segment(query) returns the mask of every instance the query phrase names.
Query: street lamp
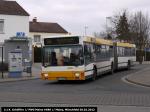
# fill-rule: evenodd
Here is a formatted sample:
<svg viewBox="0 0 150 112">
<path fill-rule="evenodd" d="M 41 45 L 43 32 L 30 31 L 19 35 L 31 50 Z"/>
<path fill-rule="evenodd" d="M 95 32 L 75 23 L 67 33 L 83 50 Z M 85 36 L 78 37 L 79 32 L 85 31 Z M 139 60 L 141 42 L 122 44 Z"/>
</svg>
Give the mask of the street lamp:
<svg viewBox="0 0 150 112">
<path fill-rule="evenodd" d="M 0 46 L 2 55 L 1 59 L 2 57 L 1 62 L 2 60 L 1 65 L 2 78 L 4 78 L 4 74 L 3 76 L 4 71 L 4 67 L 2 66 L 4 66 L 4 62 L 3 57 L 4 59 L 3 55 L 5 55 L 3 53 L 4 49 L 3 51 L 3 46 L 4 45 Z"/>
<path fill-rule="evenodd" d="M 86 37 L 87 33 L 88 26 L 86 26 L 84 27 L 85 31 L 85 35 Z"/>
<path fill-rule="evenodd" d="M 111 17 L 106 17 L 106 32 L 108 35 L 108 20 L 111 20 L 113 18 Z"/>
</svg>

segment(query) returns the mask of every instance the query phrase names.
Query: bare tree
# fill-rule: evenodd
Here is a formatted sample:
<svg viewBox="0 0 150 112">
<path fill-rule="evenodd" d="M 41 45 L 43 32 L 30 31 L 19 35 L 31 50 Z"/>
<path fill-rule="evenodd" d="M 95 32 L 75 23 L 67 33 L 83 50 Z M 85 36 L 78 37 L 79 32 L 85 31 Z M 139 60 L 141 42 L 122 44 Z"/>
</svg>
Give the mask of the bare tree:
<svg viewBox="0 0 150 112">
<path fill-rule="evenodd" d="M 139 55 L 138 53 L 139 58 L 139 62 L 142 63 L 144 54 L 144 50 L 146 46 L 148 41 L 149 41 L 150 28 L 150 24 L 149 17 L 147 14 L 144 14 L 140 11 L 136 13 L 131 17 L 130 23 L 130 27 L 131 39 L 133 43 L 135 43 L 139 51 Z"/>
</svg>

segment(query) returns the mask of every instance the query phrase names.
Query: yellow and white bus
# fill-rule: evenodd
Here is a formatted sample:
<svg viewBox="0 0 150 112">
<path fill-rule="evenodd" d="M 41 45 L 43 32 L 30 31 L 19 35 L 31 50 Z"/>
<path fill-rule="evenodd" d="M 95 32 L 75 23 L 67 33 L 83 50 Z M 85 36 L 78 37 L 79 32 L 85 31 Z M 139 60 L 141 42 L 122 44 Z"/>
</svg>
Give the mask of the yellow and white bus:
<svg viewBox="0 0 150 112">
<path fill-rule="evenodd" d="M 85 36 L 86 37 L 78 36 L 73 36 L 69 35 L 71 36 L 60 36 L 56 37 L 44 38 L 43 49 L 42 54 L 43 60 L 41 77 L 45 80 L 85 80 L 90 78 L 94 80 L 97 76 L 102 74 L 106 72 L 111 72 L 112 74 L 114 70 L 119 68 L 120 66 L 120 61 L 122 57 L 119 57 L 118 52 L 120 52 L 117 48 L 119 49 L 119 43 L 114 44 L 112 41 L 103 39 Z M 127 61 L 129 61 L 130 60 L 130 64 L 132 60 L 128 58 Z M 121 47 L 125 47 L 127 46 L 123 46 Z"/>
</svg>

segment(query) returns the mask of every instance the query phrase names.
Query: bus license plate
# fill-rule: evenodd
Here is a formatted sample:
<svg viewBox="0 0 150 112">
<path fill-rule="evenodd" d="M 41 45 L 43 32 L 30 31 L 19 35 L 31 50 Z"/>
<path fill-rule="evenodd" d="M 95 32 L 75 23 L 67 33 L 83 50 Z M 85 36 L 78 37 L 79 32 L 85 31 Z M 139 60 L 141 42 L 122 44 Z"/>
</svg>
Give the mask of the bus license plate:
<svg viewBox="0 0 150 112">
<path fill-rule="evenodd" d="M 59 80 L 66 80 L 66 78 L 61 78 L 63 77 L 59 78 L 57 79 Z"/>
</svg>

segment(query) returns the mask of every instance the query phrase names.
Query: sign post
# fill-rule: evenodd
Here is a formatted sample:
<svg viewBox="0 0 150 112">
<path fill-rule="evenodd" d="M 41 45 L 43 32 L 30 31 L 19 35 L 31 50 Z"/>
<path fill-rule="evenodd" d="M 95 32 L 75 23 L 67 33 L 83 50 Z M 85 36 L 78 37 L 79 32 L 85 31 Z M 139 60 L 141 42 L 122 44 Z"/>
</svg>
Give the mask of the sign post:
<svg viewBox="0 0 150 112">
<path fill-rule="evenodd" d="M 4 78 L 3 71 L 4 73 L 4 68 L 3 65 L 4 67 L 3 60 L 3 45 L 2 47 L 2 78 Z"/>
</svg>

